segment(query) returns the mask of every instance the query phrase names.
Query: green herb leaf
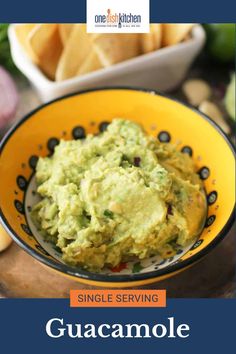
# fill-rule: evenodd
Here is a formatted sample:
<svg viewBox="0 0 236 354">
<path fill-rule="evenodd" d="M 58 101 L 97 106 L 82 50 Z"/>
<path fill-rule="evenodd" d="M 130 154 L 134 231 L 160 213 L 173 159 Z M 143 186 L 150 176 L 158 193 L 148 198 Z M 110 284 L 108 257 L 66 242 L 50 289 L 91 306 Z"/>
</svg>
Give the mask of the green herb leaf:
<svg viewBox="0 0 236 354">
<path fill-rule="evenodd" d="M 113 213 L 113 212 L 107 209 L 104 211 L 104 216 L 108 217 L 109 218 L 113 219 L 114 214 Z"/>
<path fill-rule="evenodd" d="M 138 262 L 134 264 L 132 269 L 132 273 L 139 273 L 143 268 L 140 263 L 141 262 Z"/>
</svg>

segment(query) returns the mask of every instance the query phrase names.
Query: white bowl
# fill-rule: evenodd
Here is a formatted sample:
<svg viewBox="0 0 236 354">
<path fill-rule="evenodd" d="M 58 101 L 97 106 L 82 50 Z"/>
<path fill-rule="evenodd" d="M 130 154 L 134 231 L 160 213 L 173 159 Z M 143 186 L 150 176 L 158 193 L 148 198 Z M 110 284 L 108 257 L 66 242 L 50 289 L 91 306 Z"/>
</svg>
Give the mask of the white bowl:
<svg viewBox="0 0 236 354">
<path fill-rule="evenodd" d="M 15 31 L 15 27 L 21 24 L 10 24 L 8 34 L 10 42 L 12 58 L 15 64 L 22 73 L 27 77 L 38 93 L 42 101 L 45 102 L 69 93 L 94 87 L 109 86 L 115 85 L 130 86 L 157 89 L 163 91 L 168 91 L 178 86 L 183 79 L 186 73 L 194 59 L 203 47 L 205 40 L 205 33 L 202 27 L 199 25 L 194 26 L 190 40 L 168 47 L 162 48 L 153 52 L 133 58 L 100 70 L 59 82 L 50 81 L 30 59 L 29 59 L 18 41 Z"/>
</svg>

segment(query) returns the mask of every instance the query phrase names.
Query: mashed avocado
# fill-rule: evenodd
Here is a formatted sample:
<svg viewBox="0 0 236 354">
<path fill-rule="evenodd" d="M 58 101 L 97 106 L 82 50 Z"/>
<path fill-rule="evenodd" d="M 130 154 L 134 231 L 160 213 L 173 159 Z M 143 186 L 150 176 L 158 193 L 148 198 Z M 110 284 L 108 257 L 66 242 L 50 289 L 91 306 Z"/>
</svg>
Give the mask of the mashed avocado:
<svg viewBox="0 0 236 354">
<path fill-rule="evenodd" d="M 201 232 L 202 226 L 205 219 L 206 209 L 205 197 L 200 179 L 196 173 L 192 159 L 186 154 L 180 153 L 171 143 L 160 143 L 154 138 L 146 135 L 140 126 L 128 120 L 114 119 L 105 132 L 97 136 L 89 135 L 83 140 L 62 141 L 55 149 L 53 156 L 39 159 L 36 170 L 37 190 L 42 200 L 33 208 L 32 215 L 34 222 L 46 238 L 56 244 L 62 251 L 63 260 L 69 264 L 81 266 L 90 270 L 99 271 L 105 266 L 113 267 L 124 261 L 137 257 L 141 259 L 157 254 L 167 257 L 175 253 L 176 245 L 184 246 Z"/>
</svg>

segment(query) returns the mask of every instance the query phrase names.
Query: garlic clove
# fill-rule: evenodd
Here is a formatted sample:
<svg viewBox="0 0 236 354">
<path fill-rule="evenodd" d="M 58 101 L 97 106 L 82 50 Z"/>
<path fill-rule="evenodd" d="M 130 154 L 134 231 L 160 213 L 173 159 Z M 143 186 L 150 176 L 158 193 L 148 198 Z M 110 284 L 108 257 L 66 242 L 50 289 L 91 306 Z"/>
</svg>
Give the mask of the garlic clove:
<svg viewBox="0 0 236 354">
<path fill-rule="evenodd" d="M 222 113 L 216 104 L 213 103 L 209 101 L 204 101 L 200 104 L 199 109 L 200 111 L 208 116 L 214 120 L 222 129 L 226 134 L 229 134 L 230 132 L 230 128 L 226 122 L 225 121 Z"/>
<path fill-rule="evenodd" d="M 3 228 L 0 224 L 0 252 L 4 250 L 12 243 L 12 239 L 11 238 Z"/>
<path fill-rule="evenodd" d="M 192 80 L 187 80 L 183 85 L 182 89 L 184 94 L 186 97 L 189 103 L 195 106 L 199 106 L 203 101 L 209 99 L 212 93 L 211 89 L 207 82 L 204 81 L 199 79 L 190 79 Z"/>
</svg>

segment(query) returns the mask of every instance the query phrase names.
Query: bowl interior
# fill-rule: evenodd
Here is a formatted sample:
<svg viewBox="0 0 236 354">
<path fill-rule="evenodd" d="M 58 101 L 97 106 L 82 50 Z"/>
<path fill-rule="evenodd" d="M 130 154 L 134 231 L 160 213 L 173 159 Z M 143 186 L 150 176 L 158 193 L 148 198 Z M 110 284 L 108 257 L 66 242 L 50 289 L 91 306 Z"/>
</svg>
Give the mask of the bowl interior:
<svg viewBox="0 0 236 354">
<path fill-rule="evenodd" d="M 179 149 L 192 156 L 197 166 L 200 176 L 204 181 L 208 203 L 208 213 L 205 227 L 199 239 L 184 249 L 179 249 L 176 256 L 165 260 L 158 256 L 142 261 L 129 262 L 113 269 L 104 269 L 103 274 L 110 277 L 114 276 L 140 273 L 157 274 L 164 269 L 172 269 L 177 264 L 186 263 L 211 246 L 225 234 L 227 230 L 230 216 L 233 212 L 235 200 L 235 182 L 234 155 L 232 149 L 221 132 L 208 120 L 195 111 L 175 101 L 152 92 L 147 92 L 129 89 L 106 89 L 86 92 L 59 99 L 40 108 L 27 116 L 15 127 L 11 131 L 3 141 L 1 147 L 0 170 L 1 179 L 0 188 L 0 198 L 1 215 L 4 225 L 18 243 L 41 261 L 57 269 L 62 262 L 60 254 L 51 244 L 45 242 L 35 228 L 30 219 L 30 209 L 36 201 L 34 171 L 38 156 L 45 156 L 52 152 L 59 139 L 72 139 L 76 134 L 76 127 L 81 126 L 89 133 L 98 133 L 102 122 L 109 122 L 114 118 L 119 117 L 133 120 L 143 125 L 146 131 L 161 141 L 175 143 Z M 63 271 L 67 272 L 76 276 L 89 276 L 86 272 L 63 265 Z"/>
</svg>

